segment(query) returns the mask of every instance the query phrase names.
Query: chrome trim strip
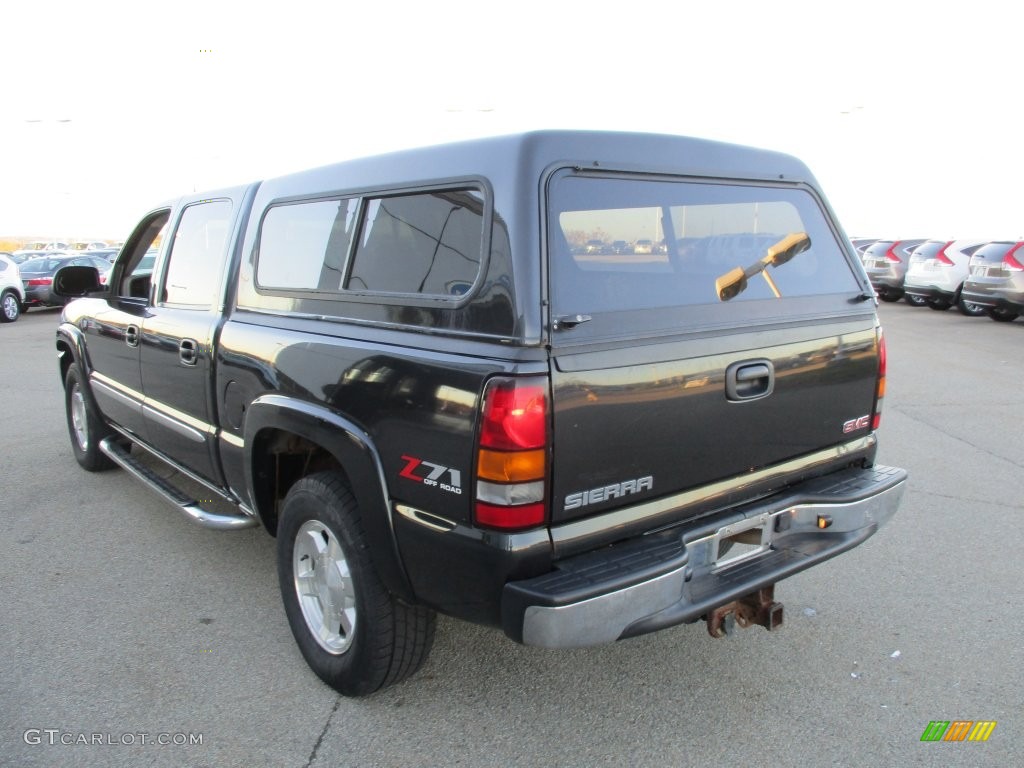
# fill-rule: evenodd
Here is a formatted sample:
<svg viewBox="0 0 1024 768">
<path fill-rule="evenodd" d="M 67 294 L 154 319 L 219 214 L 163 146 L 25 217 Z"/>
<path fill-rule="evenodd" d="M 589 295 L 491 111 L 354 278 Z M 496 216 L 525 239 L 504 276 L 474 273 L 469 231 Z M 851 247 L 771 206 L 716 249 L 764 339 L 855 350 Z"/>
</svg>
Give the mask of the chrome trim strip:
<svg viewBox="0 0 1024 768">
<path fill-rule="evenodd" d="M 792 473 L 803 471 L 841 459 L 845 456 L 869 449 L 876 443 L 877 439 L 873 432 L 863 437 L 820 451 L 754 472 L 685 491 L 668 497 L 615 510 L 551 528 L 551 539 L 556 550 L 586 538 L 596 531 L 606 531 L 645 522 L 649 525 L 656 525 L 658 517 L 675 515 L 679 510 L 697 502 L 706 502 L 741 490 L 746 486 L 783 477 Z"/>
<path fill-rule="evenodd" d="M 425 512 L 403 504 L 395 503 L 395 511 L 404 518 L 438 532 L 446 533 L 456 528 L 456 523 L 434 514 Z"/>
<path fill-rule="evenodd" d="M 99 389 L 109 396 L 124 403 L 129 406 L 134 408 L 140 405 L 144 399 L 142 393 L 121 384 L 112 379 L 94 371 L 90 376 L 90 382 L 94 389 Z"/>
<path fill-rule="evenodd" d="M 146 398 L 143 402 L 144 410 L 161 418 L 164 423 L 169 419 L 200 433 L 211 436 L 216 434 L 216 428 L 210 424 L 153 398 Z"/>
<path fill-rule="evenodd" d="M 227 443 L 233 447 L 241 449 L 245 447 L 245 442 L 243 438 L 222 430 L 219 435 L 220 439 Z"/>
<path fill-rule="evenodd" d="M 182 437 L 195 443 L 202 444 L 206 442 L 206 435 L 198 430 L 168 415 L 153 407 L 148 402 L 143 404 L 142 409 L 144 416 L 151 418 Z"/>
<path fill-rule="evenodd" d="M 733 523 L 687 544 L 688 564 L 650 580 L 575 603 L 556 607 L 531 605 L 524 610 L 522 635 L 524 644 L 550 648 L 573 648 L 593 646 L 617 640 L 631 625 L 672 608 L 679 622 L 697 619 L 706 608 L 690 601 L 688 597 L 706 578 L 716 578 L 734 566 L 744 567 L 762 557 L 772 557 L 773 550 L 761 551 L 755 557 L 726 558 L 716 566 L 718 540 L 742 528 L 743 524 Z M 847 504 L 799 504 L 758 516 L 756 524 L 770 526 L 772 542 L 780 543 L 795 535 L 805 538 L 817 534 L 825 537 L 844 532 L 864 532 L 870 537 L 895 514 L 906 486 L 904 480 L 868 498 Z M 809 555 L 778 573 L 780 579 L 844 551 L 826 546 L 813 555 Z M 774 519 L 786 515 L 791 516 L 791 527 L 781 532 L 774 532 Z M 817 527 L 818 514 L 829 514 L 833 523 L 824 531 Z"/>
</svg>

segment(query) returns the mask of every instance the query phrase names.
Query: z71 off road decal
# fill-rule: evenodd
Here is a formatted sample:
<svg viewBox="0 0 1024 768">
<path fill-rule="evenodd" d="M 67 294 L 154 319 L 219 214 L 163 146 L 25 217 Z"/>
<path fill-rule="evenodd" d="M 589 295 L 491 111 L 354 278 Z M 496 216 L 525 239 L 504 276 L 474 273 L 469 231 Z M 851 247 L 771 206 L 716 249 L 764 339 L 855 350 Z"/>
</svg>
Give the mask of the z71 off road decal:
<svg viewBox="0 0 1024 768">
<path fill-rule="evenodd" d="M 402 477 L 458 495 L 462 495 L 461 480 L 461 471 L 410 456 L 404 455 L 401 457 L 406 463 L 405 467 L 398 474 Z"/>
</svg>

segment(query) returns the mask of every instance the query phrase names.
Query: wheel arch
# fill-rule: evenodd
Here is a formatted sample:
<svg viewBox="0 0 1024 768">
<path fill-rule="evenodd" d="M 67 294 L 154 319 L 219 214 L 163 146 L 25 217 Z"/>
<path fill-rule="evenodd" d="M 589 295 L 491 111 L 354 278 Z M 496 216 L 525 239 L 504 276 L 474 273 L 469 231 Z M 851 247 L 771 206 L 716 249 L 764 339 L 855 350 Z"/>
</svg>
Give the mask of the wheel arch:
<svg viewBox="0 0 1024 768">
<path fill-rule="evenodd" d="M 344 478 L 356 501 L 371 550 L 370 554 L 382 580 L 392 592 L 407 600 L 414 600 L 413 591 L 400 557 L 393 525 L 392 507 L 380 456 L 370 437 L 353 422 L 326 407 L 276 394 L 261 396 L 252 402 L 246 412 L 244 435 L 246 483 L 249 497 L 264 526 L 272 535 L 276 535 L 279 507 L 289 489 L 302 477 L 327 469 L 339 472 Z"/>
</svg>

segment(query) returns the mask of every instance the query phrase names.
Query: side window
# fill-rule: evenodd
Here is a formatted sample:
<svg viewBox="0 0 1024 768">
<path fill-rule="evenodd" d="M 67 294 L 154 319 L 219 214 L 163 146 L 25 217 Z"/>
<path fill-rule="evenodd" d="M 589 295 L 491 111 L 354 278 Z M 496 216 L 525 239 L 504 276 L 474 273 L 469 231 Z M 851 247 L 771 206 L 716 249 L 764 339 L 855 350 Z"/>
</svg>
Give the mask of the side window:
<svg viewBox="0 0 1024 768">
<path fill-rule="evenodd" d="M 341 288 L 342 276 L 354 226 L 357 201 L 344 199 L 300 203 L 277 206 L 268 211 L 262 224 L 256 273 L 256 283 L 262 287 L 296 290 L 314 290 L 337 291 Z"/>
<path fill-rule="evenodd" d="M 217 200 L 190 205 L 185 209 L 175 232 L 170 248 L 161 299 L 162 303 L 207 308 L 214 304 L 221 284 L 220 279 L 225 259 L 231 216 L 231 203 L 227 200 Z"/>
<path fill-rule="evenodd" d="M 446 190 L 438 192 L 368 199 L 366 203 L 359 242 L 345 287 L 349 290 L 449 296 L 463 295 L 475 281 L 480 267 L 483 238 L 483 197 L 476 190 Z"/>
<path fill-rule="evenodd" d="M 141 221 L 132 233 L 119 253 L 116 268 L 116 295 L 122 299 L 148 299 L 150 294 L 150 285 L 156 257 L 169 217 L 169 210 L 162 210 L 151 214 Z"/>
</svg>

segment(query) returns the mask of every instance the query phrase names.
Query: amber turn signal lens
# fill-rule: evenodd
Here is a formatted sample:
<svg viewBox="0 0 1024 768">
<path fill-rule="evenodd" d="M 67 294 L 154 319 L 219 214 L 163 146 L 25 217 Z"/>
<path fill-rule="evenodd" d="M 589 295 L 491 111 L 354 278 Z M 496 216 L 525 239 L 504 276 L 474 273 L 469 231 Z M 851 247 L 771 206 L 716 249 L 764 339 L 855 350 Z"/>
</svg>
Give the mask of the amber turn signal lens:
<svg viewBox="0 0 1024 768">
<path fill-rule="evenodd" d="M 543 479 L 545 471 L 545 453 L 544 449 L 512 452 L 481 449 L 478 455 L 478 467 L 477 478 L 490 481 L 505 483 L 533 481 Z"/>
</svg>

